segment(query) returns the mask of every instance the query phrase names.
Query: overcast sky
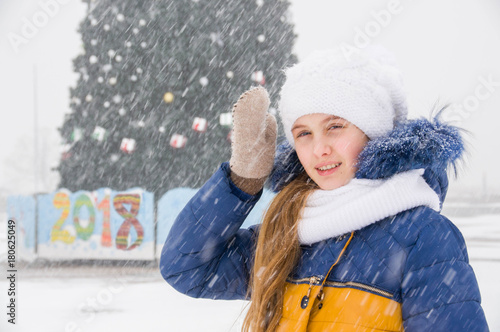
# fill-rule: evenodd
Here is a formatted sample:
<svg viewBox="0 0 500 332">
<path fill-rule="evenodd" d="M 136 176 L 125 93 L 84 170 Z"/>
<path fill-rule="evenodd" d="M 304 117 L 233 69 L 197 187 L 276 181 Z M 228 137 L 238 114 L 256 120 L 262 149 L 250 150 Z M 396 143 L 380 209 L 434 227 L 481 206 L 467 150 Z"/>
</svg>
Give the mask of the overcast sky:
<svg viewBox="0 0 500 332">
<path fill-rule="evenodd" d="M 467 168 L 462 171 L 461 179 L 452 183 L 452 191 L 475 186 L 479 194 L 485 185 L 488 191 L 500 192 L 500 175 L 496 168 L 500 161 L 497 151 L 500 145 L 495 138 L 500 117 L 500 2 L 492 0 L 468 1 L 464 0 L 376 1 L 370 0 L 352 2 L 324 0 L 292 0 L 292 13 L 297 37 L 295 53 L 302 59 L 314 50 L 345 46 L 362 47 L 364 43 L 380 43 L 394 53 L 404 74 L 410 109 L 410 117 L 428 115 L 432 106 L 437 100 L 462 105 L 462 111 L 453 113 L 458 124 L 473 133 L 468 139 L 471 148 Z M 74 85 L 77 77 L 73 72 L 71 60 L 81 51 L 82 42 L 76 30 L 85 13 L 86 6 L 79 0 L 0 0 L 0 100 L 1 120 L 0 135 L 0 187 L 15 193 L 15 188 L 7 187 L 7 168 L 11 166 L 3 160 L 18 154 L 13 151 L 21 137 L 32 135 L 34 130 L 34 67 L 36 63 L 37 109 L 39 128 L 47 128 L 44 135 L 57 144 L 57 127 L 62 124 L 64 114 L 69 112 L 69 86 Z M 44 25 L 27 36 L 25 25 L 43 17 L 45 3 L 57 3 L 58 7 L 51 7 L 54 12 Z M 13 34 L 24 38 L 26 42 L 15 47 L 11 41 Z M 20 162 L 33 163 L 29 155 L 33 153 L 27 149 L 28 153 Z M 58 162 L 54 157 L 53 166 Z"/>
</svg>

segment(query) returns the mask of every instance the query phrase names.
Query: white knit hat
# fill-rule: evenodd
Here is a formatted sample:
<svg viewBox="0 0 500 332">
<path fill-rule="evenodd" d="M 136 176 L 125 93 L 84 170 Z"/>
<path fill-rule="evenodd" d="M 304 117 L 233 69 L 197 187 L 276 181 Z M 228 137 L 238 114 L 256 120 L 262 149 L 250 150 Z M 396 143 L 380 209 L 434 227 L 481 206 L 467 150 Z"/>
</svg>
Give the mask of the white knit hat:
<svg viewBox="0 0 500 332">
<path fill-rule="evenodd" d="M 305 60 L 286 70 L 286 81 L 282 88 L 279 111 L 287 139 L 292 146 L 294 145 L 291 129 L 296 120 L 304 115 L 316 113 L 331 114 L 345 119 L 357 126 L 371 139 L 383 136 L 393 129 L 395 124 L 406 120 L 407 112 L 406 96 L 404 91 L 401 72 L 396 68 L 393 56 L 386 50 L 379 46 L 371 46 L 353 54 L 348 58 L 340 52 L 331 50 L 315 52 Z"/>
</svg>

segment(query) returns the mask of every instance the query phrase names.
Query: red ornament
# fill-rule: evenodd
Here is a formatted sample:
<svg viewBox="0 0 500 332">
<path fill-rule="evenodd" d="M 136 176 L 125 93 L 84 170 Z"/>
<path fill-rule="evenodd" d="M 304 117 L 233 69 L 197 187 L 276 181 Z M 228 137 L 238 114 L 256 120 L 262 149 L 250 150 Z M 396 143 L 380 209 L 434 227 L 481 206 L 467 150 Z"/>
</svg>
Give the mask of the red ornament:
<svg viewBox="0 0 500 332">
<path fill-rule="evenodd" d="M 193 130 L 200 132 L 206 132 L 207 128 L 207 120 L 203 118 L 198 118 L 197 116 L 194 120 L 192 127 Z"/>
<path fill-rule="evenodd" d="M 63 161 L 68 159 L 71 158 L 72 155 L 71 150 L 71 145 L 69 144 L 65 144 L 61 146 L 61 160 L 63 160 Z"/>
<path fill-rule="evenodd" d="M 68 151 L 67 152 L 63 152 L 61 156 L 62 161 L 63 160 L 66 160 L 70 158 L 72 155 L 72 153 Z"/>
<path fill-rule="evenodd" d="M 186 145 L 187 141 L 187 138 L 184 136 L 179 134 L 175 134 L 171 137 L 170 144 L 171 146 L 175 148 L 182 148 Z"/>
<path fill-rule="evenodd" d="M 120 150 L 121 150 L 126 153 L 132 153 L 135 149 L 136 145 L 136 141 L 134 139 L 124 138 L 123 138 L 121 143 Z"/>
</svg>

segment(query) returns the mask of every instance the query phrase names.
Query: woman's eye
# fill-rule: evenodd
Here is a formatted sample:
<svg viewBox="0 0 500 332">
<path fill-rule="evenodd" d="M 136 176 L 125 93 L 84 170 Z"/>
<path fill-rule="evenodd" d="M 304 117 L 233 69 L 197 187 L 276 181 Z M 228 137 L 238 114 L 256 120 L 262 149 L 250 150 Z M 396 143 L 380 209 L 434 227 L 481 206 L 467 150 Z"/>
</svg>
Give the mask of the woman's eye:
<svg viewBox="0 0 500 332">
<path fill-rule="evenodd" d="M 342 128 L 345 126 L 341 125 L 335 124 L 337 125 L 333 125 L 329 126 L 328 130 L 329 128 L 329 130 Z"/>
<path fill-rule="evenodd" d="M 297 137 L 298 138 L 303 137 L 310 134 L 308 133 L 310 132 L 302 132 L 298 134 Z"/>
</svg>

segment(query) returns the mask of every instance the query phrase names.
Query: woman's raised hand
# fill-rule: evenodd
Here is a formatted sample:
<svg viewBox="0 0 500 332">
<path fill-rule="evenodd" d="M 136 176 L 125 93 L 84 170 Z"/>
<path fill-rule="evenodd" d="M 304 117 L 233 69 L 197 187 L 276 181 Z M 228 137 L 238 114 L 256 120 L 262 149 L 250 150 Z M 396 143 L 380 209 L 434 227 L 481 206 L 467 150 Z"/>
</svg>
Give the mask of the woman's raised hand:
<svg viewBox="0 0 500 332">
<path fill-rule="evenodd" d="M 261 190 L 265 181 L 271 172 L 273 167 L 276 143 L 277 129 L 277 125 L 275 117 L 271 114 L 267 112 L 270 104 L 268 92 L 262 87 L 255 87 L 243 93 L 233 108 L 233 122 L 232 153 L 230 161 L 231 173 L 231 179 L 239 188 L 248 193 L 255 194 Z"/>
</svg>

